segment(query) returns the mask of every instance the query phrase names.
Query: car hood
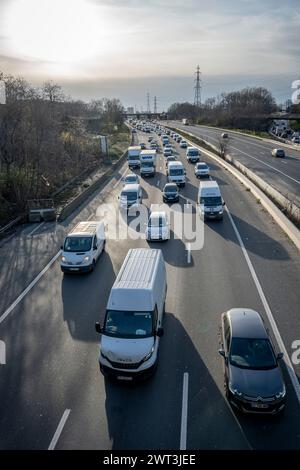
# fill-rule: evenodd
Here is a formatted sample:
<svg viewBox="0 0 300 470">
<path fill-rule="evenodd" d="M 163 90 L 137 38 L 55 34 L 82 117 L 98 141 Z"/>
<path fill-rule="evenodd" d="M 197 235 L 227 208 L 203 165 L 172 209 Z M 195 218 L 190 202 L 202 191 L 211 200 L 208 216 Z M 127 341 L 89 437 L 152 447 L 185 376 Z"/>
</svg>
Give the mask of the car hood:
<svg viewBox="0 0 300 470">
<path fill-rule="evenodd" d="M 135 363 L 141 361 L 151 350 L 154 344 L 154 338 L 152 337 L 142 338 L 136 339 L 114 338 L 106 335 L 102 335 L 100 345 L 101 352 L 112 361 L 116 362 L 120 362 Z"/>
<path fill-rule="evenodd" d="M 255 397 L 270 397 L 282 391 L 284 387 L 282 375 L 280 369 L 277 367 L 273 369 L 265 370 L 252 370 L 240 368 L 230 365 L 229 367 L 231 387 L 248 396 Z"/>
</svg>

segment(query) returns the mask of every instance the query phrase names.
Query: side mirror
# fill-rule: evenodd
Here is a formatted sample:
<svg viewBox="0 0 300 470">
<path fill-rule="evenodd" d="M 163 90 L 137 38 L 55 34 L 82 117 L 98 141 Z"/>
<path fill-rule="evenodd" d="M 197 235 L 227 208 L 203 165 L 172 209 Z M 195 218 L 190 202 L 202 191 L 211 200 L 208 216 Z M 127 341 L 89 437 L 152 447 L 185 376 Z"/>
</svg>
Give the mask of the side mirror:
<svg viewBox="0 0 300 470">
<path fill-rule="evenodd" d="M 63 250 L 63 246 L 61 245 L 60 249 Z"/>
<path fill-rule="evenodd" d="M 218 351 L 221 356 L 225 358 L 226 357 L 224 349 L 219 349 Z"/>
<path fill-rule="evenodd" d="M 277 354 L 277 360 L 279 360 L 283 359 L 284 355 L 284 354 L 285 353 L 281 352 Z"/>
<path fill-rule="evenodd" d="M 98 245 L 96 243 L 93 247 L 93 250 L 97 250 L 98 249 Z"/>
<path fill-rule="evenodd" d="M 95 328 L 96 332 L 101 334 L 103 330 L 99 322 L 96 322 L 95 324 Z"/>
<path fill-rule="evenodd" d="M 156 336 L 161 337 L 164 335 L 164 329 L 160 327 L 157 329 Z"/>
<path fill-rule="evenodd" d="M 223 200 L 222 205 L 225 206 L 225 201 L 224 202 Z"/>
</svg>

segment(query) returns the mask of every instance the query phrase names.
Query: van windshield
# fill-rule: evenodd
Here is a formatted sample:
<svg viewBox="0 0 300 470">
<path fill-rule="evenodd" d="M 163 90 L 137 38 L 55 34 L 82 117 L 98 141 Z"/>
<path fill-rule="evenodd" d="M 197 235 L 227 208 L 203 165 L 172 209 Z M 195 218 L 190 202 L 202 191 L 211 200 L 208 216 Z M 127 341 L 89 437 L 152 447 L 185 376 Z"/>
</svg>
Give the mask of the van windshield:
<svg viewBox="0 0 300 470">
<path fill-rule="evenodd" d="M 153 166 L 153 162 L 151 161 L 142 161 L 142 166 L 145 167 L 151 167 Z"/>
<path fill-rule="evenodd" d="M 215 206 L 219 206 L 222 205 L 222 201 L 220 196 L 217 196 L 213 197 L 200 197 L 200 204 L 202 204 L 209 207 Z"/>
<path fill-rule="evenodd" d="M 139 160 L 139 155 L 128 155 L 128 160 Z"/>
<path fill-rule="evenodd" d="M 64 246 L 64 251 L 69 252 L 85 252 L 90 250 L 91 248 L 92 241 L 92 237 L 88 237 L 84 236 L 80 237 L 76 236 L 72 237 L 71 236 L 66 238 Z"/>
<path fill-rule="evenodd" d="M 115 337 L 122 338 L 142 338 L 149 337 L 153 335 L 153 317 L 152 312 L 144 312 L 124 311 L 120 311 L 108 310 L 106 314 L 106 319 L 104 329 L 104 334 Z"/>
<path fill-rule="evenodd" d="M 175 169 L 170 169 L 169 172 L 170 176 L 180 176 L 184 174 L 183 169 L 179 168 Z"/>
</svg>

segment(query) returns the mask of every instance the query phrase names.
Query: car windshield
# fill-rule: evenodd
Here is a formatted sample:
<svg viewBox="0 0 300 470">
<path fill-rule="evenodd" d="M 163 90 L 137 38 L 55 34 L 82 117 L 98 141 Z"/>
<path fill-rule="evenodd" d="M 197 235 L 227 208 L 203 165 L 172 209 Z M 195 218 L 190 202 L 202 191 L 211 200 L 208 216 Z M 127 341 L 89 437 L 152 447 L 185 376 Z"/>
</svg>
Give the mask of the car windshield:
<svg viewBox="0 0 300 470">
<path fill-rule="evenodd" d="M 173 192 L 177 192 L 177 186 L 168 186 L 166 187 L 165 188 L 165 192 L 169 193 Z"/>
<path fill-rule="evenodd" d="M 262 370 L 271 369 L 277 367 L 276 359 L 270 341 L 267 339 L 255 339 L 237 338 L 233 338 L 231 344 L 229 358 L 231 364 L 237 367 L 249 369 L 255 369 Z"/>
<path fill-rule="evenodd" d="M 67 237 L 65 241 L 64 247 L 64 251 L 69 252 L 85 252 L 90 250 L 91 248 L 92 241 L 92 237 L 82 236 L 83 237 L 76 236 L 73 237 Z"/>
<path fill-rule="evenodd" d="M 128 176 L 125 178 L 125 182 L 127 183 L 131 183 L 136 182 L 136 176 L 134 175 L 130 175 L 132 176 Z"/>
<path fill-rule="evenodd" d="M 190 150 L 188 153 L 189 156 L 198 156 L 198 150 Z"/>
<path fill-rule="evenodd" d="M 106 319 L 104 329 L 104 334 L 115 337 L 122 338 L 143 338 L 148 337 L 153 335 L 153 317 L 152 312 L 119 311 L 108 310 L 106 314 Z"/>
<path fill-rule="evenodd" d="M 207 165 L 202 163 L 201 164 L 197 164 L 197 168 L 200 169 L 207 169 Z"/>
<path fill-rule="evenodd" d="M 200 204 L 202 204 L 206 206 L 217 206 L 222 205 L 222 201 L 220 196 L 216 196 L 214 197 L 200 197 Z"/>
<path fill-rule="evenodd" d="M 179 176 L 184 174 L 183 171 L 183 169 L 179 168 L 177 169 L 170 169 L 169 172 L 170 176 Z"/>
<path fill-rule="evenodd" d="M 136 192 L 132 192 L 128 191 L 129 192 L 123 191 L 121 194 L 122 198 L 127 198 L 127 200 L 133 201 L 131 200 L 136 200 L 137 196 Z"/>
</svg>

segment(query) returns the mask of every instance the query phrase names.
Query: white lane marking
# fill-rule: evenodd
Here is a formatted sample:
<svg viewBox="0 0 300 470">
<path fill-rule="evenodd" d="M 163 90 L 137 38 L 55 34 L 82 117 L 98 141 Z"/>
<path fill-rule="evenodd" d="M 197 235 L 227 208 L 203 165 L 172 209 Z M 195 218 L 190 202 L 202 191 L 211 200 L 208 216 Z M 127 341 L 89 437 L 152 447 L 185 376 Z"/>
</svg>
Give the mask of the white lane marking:
<svg viewBox="0 0 300 470">
<path fill-rule="evenodd" d="M 191 244 L 189 243 L 186 244 L 187 256 L 187 263 L 190 264 L 191 262 Z"/>
<path fill-rule="evenodd" d="M 55 433 L 48 448 L 48 450 L 54 450 L 61 434 L 64 426 L 69 416 L 71 410 L 70 409 L 66 409 L 63 414 Z"/>
<path fill-rule="evenodd" d="M 37 283 L 45 273 L 53 264 L 61 254 L 61 250 L 59 250 L 59 251 L 50 261 L 43 269 L 28 286 L 17 298 L 7 309 L 0 317 L 0 325 L 6 318 L 13 310 L 26 295 Z"/>
<path fill-rule="evenodd" d="M 183 375 L 183 382 L 182 403 L 181 423 L 180 444 L 180 450 L 186 450 L 187 432 L 187 425 L 188 403 L 188 387 L 189 375 L 186 371 Z"/>
<path fill-rule="evenodd" d="M 272 313 L 260 283 L 242 239 L 234 221 L 229 211 L 225 205 L 225 209 L 228 215 L 233 228 L 243 253 L 259 295 L 261 299 L 263 305 L 267 316 L 278 344 L 279 348 L 284 354 L 284 360 L 299 403 L 300 403 L 300 384 L 297 377 L 285 346 L 280 334 Z"/>
<path fill-rule="evenodd" d="M 126 170 L 124 172 L 116 182 L 113 186 L 113 190 L 114 189 L 118 186 L 119 182 L 123 179 L 121 178 L 124 178 L 125 174 L 126 174 L 128 169 L 126 167 Z"/>
<path fill-rule="evenodd" d="M 91 220 L 94 216 L 95 218 L 95 215 L 93 213 L 91 214 L 90 215 L 87 219 L 87 221 Z"/>
<path fill-rule="evenodd" d="M 37 230 L 45 224 L 45 221 L 42 222 L 31 231 L 28 233 L 29 236 L 34 234 Z"/>
<path fill-rule="evenodd" d="M 160 181 L 158 179 L 157 184 L 157 188 L 160 184 Z"/>
<path fill-rule="evenodd" d="M 280 170 L 265 162 L 249 154 L 248 153 L 231 146 L 231 148 L 232 148 L 237 151 L 244 154 L 250 158 L 254 159 L 254 160 L 258 161 L 264 165 L 269 167 L 275 171 L 290 179 L 298 184 L 300 184 L 300 181 L 288 175 Z"/>
</svg>

